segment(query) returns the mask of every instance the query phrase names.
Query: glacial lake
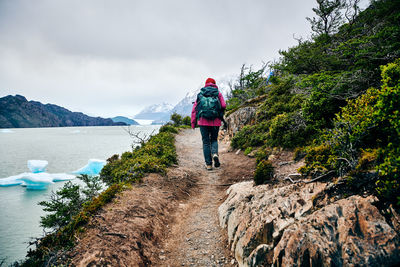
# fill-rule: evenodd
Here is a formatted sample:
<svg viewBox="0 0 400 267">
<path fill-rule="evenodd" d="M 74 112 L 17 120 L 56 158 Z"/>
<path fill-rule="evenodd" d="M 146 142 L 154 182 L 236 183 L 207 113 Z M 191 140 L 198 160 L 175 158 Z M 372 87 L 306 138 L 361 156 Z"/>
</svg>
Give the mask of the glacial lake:
<svg viewBox="0 0 400 267">
<path fill-rule="evenodd" d="M 122 126 L 110 126 L 106 127 L 68 127 L 46 128 L 0 129 L 0 179 L 30 171 L 27 166 L 27 160 L 45 160 L 49 162 L 47 169 L 47 173 L 69 173 L 86 165 L 89 159 L 98 159 L 105 160 L 115 154 L 120 154 L 126 151 L 130 151 L 133 140 Z M 37 203 L 43 200 L 48 200 L 52 192 L 60 188 L 66 182 L 58 182 L 51 185 L 45 190 L 28 190 L 23 186 L 0 187 L 0 262 L 5 259 L 5 265 L 24 258 L 28 249 L 28 243 L 32 237 L 39 237 L 43 235 L 43 230 L 40 226 L 40 217 L 45 214 Z M 158 132 L 159 126 L 130 126 L 131 132 L 139 132 L 147 134 Z"/>
</svg>

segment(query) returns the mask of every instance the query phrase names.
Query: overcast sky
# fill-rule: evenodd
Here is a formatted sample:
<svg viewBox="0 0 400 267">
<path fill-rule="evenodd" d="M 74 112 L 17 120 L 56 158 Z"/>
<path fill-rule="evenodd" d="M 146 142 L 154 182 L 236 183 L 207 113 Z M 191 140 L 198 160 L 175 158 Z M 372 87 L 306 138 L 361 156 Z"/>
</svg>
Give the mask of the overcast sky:
<svg viewBox="0 0 400 267">
<path fill-rule="evenodd" d="M 278 58 L 278 49 L 285 49 L 298 43 L 292 36 L 307 38 L 310 34 L 310 27 L 305 17 L 314 15 L 311 9 L 315 6 L 315 0 L 147 0 L 140 1 L 133 0 L 0 0 L 0 96 L 20 94 L 31 100 L 60 105 L 74 111 L 80 111 L 93 116 L 110 117 L 120 115 L 131 117 L 148 105 L 165 102 L 175 105 L 187 92 L 199 87 L 207 77 L 220 78 L 238 74 L 243 63 L 256 66 Z"/>
</svg>

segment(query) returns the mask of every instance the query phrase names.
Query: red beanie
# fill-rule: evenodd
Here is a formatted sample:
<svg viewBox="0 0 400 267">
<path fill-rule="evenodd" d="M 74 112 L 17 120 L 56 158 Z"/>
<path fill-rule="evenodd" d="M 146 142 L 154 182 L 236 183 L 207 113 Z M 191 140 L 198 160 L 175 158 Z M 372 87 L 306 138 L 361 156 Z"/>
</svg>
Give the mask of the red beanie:
<svg viewBox="0 0 400 267">
<path fill-rule="evenodd" d="M 205 85 L 210 84 L 208 83 L 216 84 L 216 81 L 212 78 L 208 78 L 205 83 Z"/>
</svg>

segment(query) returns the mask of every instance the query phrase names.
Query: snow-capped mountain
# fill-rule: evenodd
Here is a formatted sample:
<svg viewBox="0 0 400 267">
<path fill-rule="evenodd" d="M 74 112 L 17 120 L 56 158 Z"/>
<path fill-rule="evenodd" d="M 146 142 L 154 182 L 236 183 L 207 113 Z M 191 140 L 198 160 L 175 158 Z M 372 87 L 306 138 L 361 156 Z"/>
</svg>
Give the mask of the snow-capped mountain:
<svg viewBox="0 0 400 267">
<path fill-rule="evenodd" d="M 173 105 L 163 102 L 165 103 L 151 105 L 145 108 L 140 112 L 134 116 L 134 119 L 144 120 L 163 121 L 169 121 Z"/>
</svg>

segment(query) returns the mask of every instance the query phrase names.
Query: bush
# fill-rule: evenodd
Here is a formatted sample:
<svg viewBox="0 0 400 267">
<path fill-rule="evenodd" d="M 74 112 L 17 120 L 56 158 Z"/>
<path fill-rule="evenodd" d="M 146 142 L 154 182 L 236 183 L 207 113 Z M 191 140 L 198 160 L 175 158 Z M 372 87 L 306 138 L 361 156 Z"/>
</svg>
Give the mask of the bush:
<svg viewBox="0 0 400 267">
<path fill-rule="evenodd" d="M 182 124 L 185 126 L 191 126 L 191 117 L 189 116 L 187 116 L 182 119 Z"/>
<path fill-rule="evenodd" d="M 159 130 L 160 134 L 162 132 L 167 132 L 175 134 L 178 133 L 178 129 L 175 127 L 171 125 L 166 124 L 162 126 L 161 126 Z"/>
<path fill-rule="evenodd" d="M 170 118 L 173 123 L 173 125 L 177 127 L 178 126 L 182 125 L 183 120 L 181 115 L 177 114 L 178 113 L 173 113 L 170 117 Z"/>
<path fill-rule="evenodd" d="M 52 192 L 50 199 L 50 201 L 43 201 L 39 202 L 39 205 L 44 206 L 43 210 L 50 213 L 41 217 L 40 223 L 42 227 L 56 230 L 67 225 L 80 210 L 85 202 L 91 201 L 93 197 L 97 196 L 101 189 L 102 185 L 99 176 L 94 176 L 82 175 L 77 177 L 85 183 L 84 187 L 73 183 L 69 181 L 59 190 L 56 193 Z"/>
<path fill-rule="evenodd" d="M 174 142 L 174 135 L 170 132 L 177 129 L 171 127 L 173 126 L 165 126 L 164 130 L 149 139 L 148 142 L 132 152 L 126 152 L 122 154 L 121 158 L 115 158 L 115 156 L 107 160 L 107 164 L 103 168 L 100 174 L 100 176 L 105 183 L 109 185 L 121 182 L 138 182 L 147 173 L 153 172 L 164 173 L 167 167 L 178 162 Z"/>
<path fill-rule="evenodd" d="M 264 184 L 268 182 L 273 178 L 274 174 L 274 167 L 273 167 L 271 162 L 267 160 L 261 160 L 257 165 L 255 172 L 254 179 L 255 185 L 259 185 Z"/>
<path fill-rule="evenodd" d="M 383 83 L 381 89 L 372 88 L 359 98 L 349 101 L 334 121 L 334 128 L 325 132 L 321 138 L 321 145 L 309 148 L 306 158 L 306 165 L 301 171 L 305 173 L 311 173 L 317 171 L 323 172 L 329 169 L 334 169 L 341 176 L 356 172 L 358 176 L 368 170 L 375 169 L 378 174 L 374 192 L 382 199 L 391 203 L 397 204 L 397 199 L 400 194 L 400 176 L 399 172 L 400 166 L 400 79 L 400 58 L 394 62 L 382 67 L 382 79 Z"/>
</svg>

